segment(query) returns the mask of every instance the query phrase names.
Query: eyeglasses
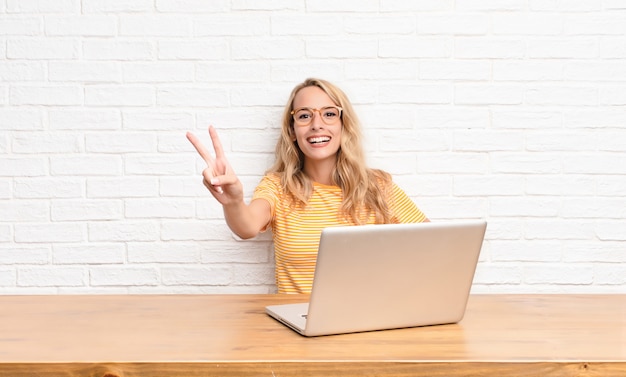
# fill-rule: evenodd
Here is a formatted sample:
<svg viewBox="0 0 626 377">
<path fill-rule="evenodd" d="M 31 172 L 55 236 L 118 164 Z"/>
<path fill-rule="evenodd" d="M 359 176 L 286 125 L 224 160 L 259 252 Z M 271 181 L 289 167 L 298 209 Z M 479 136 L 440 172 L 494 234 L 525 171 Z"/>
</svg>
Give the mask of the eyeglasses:
<svg viewBox="0 0 626 377">
<path fill-rule="evenodd" d="M 323 122 L 328 125 L 332 125 L 336 123 L 340 120 L 343 108 L 335 106 L 329 106 L 318 109 L 304 107 L 293 110 L 291 113 L 293 115 L 294 123 L 299 126 L 308 126 L 312 121 L 314 117 L 314 113 L 317 112 L 320 116 Z"/>
</svg>

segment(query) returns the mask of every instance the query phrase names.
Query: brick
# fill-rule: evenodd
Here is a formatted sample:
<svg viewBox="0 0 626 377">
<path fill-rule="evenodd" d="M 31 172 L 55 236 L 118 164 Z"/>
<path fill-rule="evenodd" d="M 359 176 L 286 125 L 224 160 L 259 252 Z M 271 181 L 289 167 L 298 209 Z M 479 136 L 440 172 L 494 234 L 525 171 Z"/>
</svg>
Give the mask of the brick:
<svg viewBox="0 0 626 377">
<path fill-rule="evenodd" d="M 452 54 L 452 44 L 448 38 L 420 36 L 421 37 L 390 37 L 381 39 L 378 43 L 378 57 L 385 58 L 439 58 L 450 57 Z"/>
<path fill-rule="evenodd" d="M 564 34 L 569 35 L 624 35 L 626 32 L 626 17 L 620 14 L 602 13 L 587 13 L 583 14 L 576 14 L 570 15 L 565 18 L 564 29 Z"/>
<path fill-rule="evenodd" d="M 158 196 L 159 188 L 158 178 L 154 177 L 132 177 L 127 176 L 123 177 L 97 178 L 88 178 L 86 185 L 87 198 L 124 198 L 147 197 L 154 197 Z"/>
<path fill-rule="evenodd" d="M 81 242 L 86 240 L 86 229 L 85 225 L 80 223 L 67 222 L 65 223 L 21 223 L 14 225 L 14 232 L 15 242 L 20 243 L 40 243 L 63 242 Z"/>
<path fill-rule="evenodd" d="M 48 172 L 48 161 L 46 158 L 36 157 L 24 157 L 26 158 L 18 157 L 14 158 L 8 157 L 0 157 L 0 177 L 34 177 L 46 175 Z"/>
<path fill-rule="evenodd" d="M 194 216 L 195 212 L 195 206 L 193 201 L 176 199 L 159 198 L 157 199 L 139 199 L 127 200 L 125 203 L 125 209 L 124 213 L 126 218 L 155 218 L 159 219 L 164 218 L 190 218 Z"/>
<path fill-rule="evenodd" d="M 457 9 L 465 11 L 512 11 L 518 11 L 526 8 L 526 1 L 522 0 L 463 0 L 457 2 Z"/>
<path fill-rule="evenodd" d="M 60 106 L 82 105 L 84 101 L 82 89 L 77 86 L 59 85 L 61 86 L 12 86 L 10 92 L 10 104 L 18 106 L 25 105 Z"/>
<path fill-rule="evenodd" d="M 75 133 L 43 132 L 19 132 L 14 135 L 13 139 L 12 148 L 15 153 L 28 154 L 53 153 L 77 153 L 83 151 L 83 141 L 81 135 Z"/>
<path fill-rule="evenodd" d="M 417 34 L 446 35 L 450 34 L 455 35 L 486 35 L 490 30 L 490 17 L 485 14 L 471 13 L 452 13 L 448 14 L 430 14 L 423 16 L 418 16 L 417 23 Z"/>
<path fill-rule="evenodd" d="M 6 8 L 9 13 L 51 13 L 64 12 L 71 13 L 80 11 L 80 0 L 62 0 L 51 2 L 44 0 L 6 0 Z"/>
<path fill-rule="evenodd" d="M 523 282 L 530 284 L 549 284 L 553 285 L 566 284 L 591 284 L 593 281 L 593 270 L 584 265 L 563 265 L 559 263 L 542 263 L 529 266 L 523 267 Z"/>
<path fill-rule="evenodd" d="M 42 62 L 30 61 L 4 61 L 0 63 L 0 79 L 4 82 L 33 82 L 44 81 L 46 74 L 46 67 Z"/>
<path fill-rule="evenodd" d="M 121 264 L 125 262 L 126 253 L 124 244 L 96 244 L 57 244 L 53 246 L 52 256 L 52 260 L 55 265 L 71 265 L 75 264 L 80 265 Z"/>
<path fill-rule="evenodd" d="M 232 269 L 228 266 L 208 266 L 204 267 L 164 267 L 161 269 L 163 284 L 170 286 L 171 285 L 228 285 L 232 280 Z"/>
<path fill-rule="evenodd" d="M 184 40 L 168 41 L 158 41 L 158 58 L 164 60 L 196 60 L 203 61 L 212 60 L 221 61 L 229 58 L 229 45 L 226 41 L 220 40 L 192 41 Z"/>
<path fill-rule="evenodd" d="M 11 268 L 0 268 L 0 287 L 14 287 L 16 286 L 17 278 L 17 273 L 15 269 Z"/>
<path fill-rule="evenodd" d="M 155 105 L 155 92 L 154 88 L 143 86 L 130 86 L 126 85 L 122 86 L 119 85 L 115 86 L 108 85 L 104 86 L 85 87 L 85 104 L 89 106 L 114 106 L 127 107 L 134 106 L 145 107 Z"/>
<path fill-rule="evenodd" d="M 117 33 L 117 25 L 116 18 L 112 16 L 75 15 L 77 16 L 49 16 L 45 18 L 45 33 L 49 36 L 72 36 L 105 37 L 114 37 Z"/>
<path fill-rule="evenodd" d="M 221 88 L 191 87 L 162 87 L 157 90 L 156 95 L 156 101 L 159 106 L 197 106 L 201 107 L 206 106 L 209 104 L 213 107 L 224 107 L 228 106 L 228 93 L 225 89 Z"/>
<path fill-rule="evenodd" d="M 549 174 L 562 173 L 561 169 L 562 165 L 555 153 L 538 153 L 506 152 L 493 152 L 490 157 L 491 163 L 491 173 L 509 174 L 511 173 L 520 174 Z"/>
<path fill-rule="evenodd" d="M 454 0 L 422 0 L 414 2 L 409 2 L 402 0 L 382 0 L 379 6 L 381 11 L 388 12 L 401 12 L 442 11 L 454 9 Z"/>
<path fill-rule="evenodd" d="M 157 14 L 149 16 L 143 15 L 122 15 L 119 19 L 119 35 L 127 37 L 129 36 L 136 37 L 190 37 L 192 34 L 192 23 L 189 17 L 176 15 Z"/>
<path fill-rule="evenodd" d="M 88 39 L 81 42 L 82 46 L 83 58 L 87 60 L 97 60 L 108 61 L 112 60 L 121 61 L 143 61 L 153 59 L 156 54 L 156 43 L 148 40 L 142 41 L 120 39 L 108 40 L 94 40 Z"/>
<path fill-rule="evenodd" d="M 84 286 L 86 282 L 86 274 L 82 267 L 24 267 L 18 268 L 17 281 L 17 285 L 23 287 L 59 287 L 63 286 L 68 287 Z"/>
<path fill-rule="evenodd" d="M 582 219 L 562 219 L 552 218 L 550 219 L 535 219 L 527 221 L 525 231 L 525 235 L 526 239 L 539 240 L 590 240 L 595 236 L 594 231 L 594 220 Z"/>
<path fill-rule="evenodd" d="M 193 113 L 185 111 L 169 111 L 165 110 L 161 111 L 157 110 L 153 111 L 137 111 L 133 110 L 123 112 L 123 123 L 124 129 L 130 130 L 153 131 L 174 131 L 178 130 L 183 131 L 189 130 L 194 128 L 195 121 Z M 181 138 L 185 136 L 181 133 Z"/>
<path fill-rule="evenodd" d="M 266 62 L 236 61 L 238 62 L 221 62 L 209 63 L 203 62 L 195 65 L 196 69 L 195 79 L 199 82 L 231 82 L 235 81 L 248 83 L 253 82 L 260 82 L 267 80 L 271 77 L 271 66 Z"/>
<path fill-rule="evenodd" d="M 453 134 L 453 145 L 452 150 L 457 151 L 479 152 L 500 151 L 522 151 L 524 148 L 524 137 L 522 133 L 518 131 L 514 131 L 472 130 L 456 130 Z"/>
<path fill-rule="evenodd" d="M 48 76 L 50 81 L 55 82 L 120 82 L 122 78 L 122 71 L 120 65 L 115 62 L 50 62 L 48 65 Z"/>
<path fill-rule="evenodd" d="M 44 265 L 49 263 L 51 254 L 50 247 L 46 246 L 32 245 L 27 246 L 19 245 L 0 245 L 0 264 L 5 265 L 21 265 L 25 264 L 32 265 Z"/>
<path fill-rule="evenodd" d="M 251 286 L 263 284 L 272 285 L 275 280 L 274 268 L 273 264 L 257 265 L 243 264 L 245 265 L 235 265 L 232 272 L 233 276 L 232 281 L 233 284 L 247 285 Z"/>
<path fill-rule="evenodd" d="M 626 232 L 624 232 L 624 223 L 623 219 L 612 219 L 602 220 L 595 222 L 595 234 L 599 240 L 604 241 L 626 241 Z"/>
<path fill-rule="evenodd" d="M 559 105 L 582 106 L 590 106 L 597 105 L 599 101 L 599 96 L 597 88 L 586 86 L 571 86 L 567 87 L 561 86 L 535 86 L 527 89 L 525 93 L 526 103 L 533 105 Z"/>
<path fill-rule="evenodd" d="M 494 81 L 556 81 L 564 79 L 564 64 L 560 61 L 493 61 L 493 77 Z"/>
<path fill-rule="evenodd" d="M 483 81 L 491 79 L 492 63 L 481 61 L 458 61 L 436 60 L 434 61 L 425 61 L 419 63 L 419 78 L 427 80 L 459 80 Z"/>
<path fill-rule="evenodd" d="M 453 184 L 453 192 L 455 196 L 483 196 L 488 195 L 492 197 L 507 196 L 523 196 L 524 179 L 520 176 L 472 175 L 470 176 L 460 176 L 454 177 Z"/>
<path fill-rule="evenodd" d="M 530 39 L 527 41 L 528 45 L 528 57 L 536 59 L 585 59 L 598 57 L 599 53 L 599 45 L 597 39 L 580 37 L 581 38 L 568 38 Z"/>
<path fill-rule="evenodd" d="M 560 213 L 562 204 L 561 201 L 552 197 L 540 197 L 515 198 L 505 197 L 492 197 L 490 200 L 490 215 L 500 217 L 557 217 Z"/>
<path fill-rule="evenodd" d="M 520 108 L 520 110 L 504 108 L 492 110 L 492 120 L 493 126 L 497 128 L 514 129 L 531 129 L 560 128 L 564 122 L 563 116 L 560 112 L 552 110 L 547 110 L 536 108 Z"/>
<path fill-rule="evenodd" d="M 457 37 L 454 42 L 454 55 L 456 58 L 469 59 L 518 59 L 526 56 L 526 47 L 527 43 L 525 39 L 521 38 L 489 37 Z"/>
<path fill-rule="evenodd" d="M 348 32 L 360 34 L 362 30 L 366 30 L 366 28 L 360 28 L 358 22 L 355 18 L 351 18 L 347 21 L 345 26 L 339 13 L 331 14 L 326 13 L 322 14 L 312 14 L 308 14 L 277 16 L 272 16 L 270 20 L 270 29 L 272 35 L 283 36 L 292 36 L 297 35 L 309 37 L 314 36 L 332 36 L 340 34 L 343 28 Z M 379 18 L 372 18 L 368 20 L 372 27 L 369 32 L 372 33 L 376 22 L 385 23 Z"/>
<path fill-rule="evenodd" d="M 0 25 L 0 35 L 7 36 L 32 36 L 41 35 L 41 31 L 43 28 L 41 19 L 37 17 L 19 16 L 14 17 L 3 15 L 2 22 Z"/>
<path fill-rule="evenodd" d="M 11 180 L 7 179 L 2 179 L 4 180 L 0 180 L 0 199 L 8 199 L 12 197 L 13 195 L 13 183 Z"/>
<path fill-rule="evenodd" d="M 111 109 L 88 109 L 90 110 L 58 109 L 55 108 L 48 111 L 48 121 L 50 129 L 57 130 L 116 130 L 122 128 L 122 119 L 119 110 Z"/>
<path fill-rule="evenodd" d="M 203 0 L 156 0 L 156 9 L 161 12 L 171 12 L 198 13 L 209 12 L 213 13 L 218 12 L 226 12 L 230 10 L 228 2 L 224 0 L 207 2 Z"/>
<path fill-rule="evenodd" d="M 199 37 L 250 36 L 265 36 L 270 34 L 270 17 L 260 17 L 257 15 L 242 15 L 234 16 L 226 14 L 210 16 L 208 16 L 193 20 L 193 33 L 195 37 Z M 247 27 L 240 27 L 245 24 Z"/>
<path fill-rule="evenodd" d="M 215 240 L 213 241 L 228 239 L 232 237 L 232 234 L 222 219 L 220 221 L 214 222 L 193 222 L 193 223 L 177 221 L 165 222 L 161 225 L 161 239 L 164 241 L 200 241 Z"/>
<path fill-rule="evenodd" d="M 562 259 L 563 249 L 560 241 L 532 241 L 522 244 L 516 241 L 490 241 L 490 259 L 495 262 L 558 262 Z"/>
<path fill-rule="evenodd" d="M 79 198 L 84 194 L 85 190 L 84 180 L 80 178 L 60 178 L 39 177 L 35 178 L 14 178 L 14 194 L 15 198 L 34 199 L 67 198 Z"/>
<path fill-rule="evenodd" d="M 602 105 L 607 105 L 611 106 L 620 105 L 626 105 L 626 92 L 624 92 L 625 86 L 614 86 L 600 87 L 599 92 L 599 103 Z"/>
<path fill-rule="evenodd" d="M 6 43 L 7 45 L 7 57 L 13 59 L 40 60 L 77 59 L 79 55 L 79 43 L 78 39 L 62 38 L 43 38 L 35 37 L 31 38 L 8 39 Z"/>
<path fill-rule="evenodd" d="M 101 221 L 97 222 L 89 222 L 88 227 L 89 241 L 108 242 L 146 241 L 154 241 L 158 239 L 158 225 L 152 221 Z"/>
<path fill-rule="evenodd" d="M 131 1 L 123 0 L 109 0 L 105 2 L 98 0 L 82 0 L 82 8 L 84 13 L 104 13 L 145 12 L 154 10 L 154 0 L 135 0 Z"/>
<path fill-rule="evenodd" d="M 103 156 L 83 155 L 81 156 L 76 155 L 67 157 L 55 156 L 50 158 L 50 174 L 57 176 L 76 176 L 80 175 L 93 176 L 100 176 L 104 175 L 108 176 L 120 175 L 122 168 L 122 163 L 121 156 Z"/>
<path fill-rule="evenodd" d="M 123 208 L 123 204 L 121 200 L 69 200 L 58 200 L 52 201 L 50 212 L 52 221 L 80 221 L 103 220 L 118 220 L 122 218 Z"/>
<path fill-rule="evenodd" d="M 493 31 L 495 35 L 559 35 L 563 32 L 564 17 L 559 14 L 523 13 L 501 13 L 492 15 Z"/>
<path fill-rule="evenodd" d="M 94 266 L 89 269 L 89 283 L 93 286 L 156 286 L 159 282 L 159 276 L 158 272 L 155 268 L 145 267 L 147 268 L 135 267 L 100 267 Z"/>
<path fill-rule="evenodd" d="M 128 244 L 128 259 L 129 263 L 144 264 L 142 263 L 196 264 L 201 263 L 201 256 L 206 247 L 199 243 L 181 242 L 149 243 L 134 242 Z"/>
<path fill-rule="evenodd" d="M 231 55 L 233 59 L 238 60 L 288 59 L 302 58 L 306 55 L 312 57 L 316 57 L 321 46 L 321 42 L 311 41 L 305 45 L 302 41 L 284 37 L 263 39 L 257 38 L 239 38 L 231 42 Z M 344 55 L 344 52 L 340 51 L 341 47 L 341 42 L 334 42 L 329 48 L 338 55 Z M 361 43 L 350 48 L 348 51 L 358 51 L 362 45 Z M 346 55 L 351 55 L 351 52 L 345 52 Z"/>
<path fill-rule="evenodd" d="M 43 115 L 40 110 L 22 109 L 0 109 L 0 130 L 24 131 L 27 130 L 39 130 L 43 129 Z"/>
<path fill-rule="evenodd" d="M 85 135 L 85 150 L 89 153 L 110 153 L 114 154 L 152 152 L 156 151 L 157 141 L 156 136 L 148 133 L 125 132 L 107 133 L 99 132 L 101 133 L 91 133 Z"/>
<path fill-rule="evenodd" d="M 172 63 L 168 62 L 158 63 L 148 63 L 136 62 L 125 64 L 123 68 L 123 81 L 129 83 L 149 83 L 192 82 L 194 78 L 194 67 L 192 63 L 188 62 L 178 62 Z"/>
<path fill-rule="evenodd" d="M 509 85 L 471 84 L 460 84 L 455 86 L 454 91 L 454 103 L 464 105 L 486 105 L 490 104 L 501 105 L 520 105 L 523 101 L 523 88 L 518 86 Z"/>
<path fill-rule="evenodd" d="M 390 85 L 384 85 L 379 90 L 380 99 L 381 103 L 392 103 L 397 104 L 401 103 L 424 104 L 448 104 L 452 102 L 453 98 L 453 90 L 452 86 L 444 83 L 438 84 L 418 84 L 412 85 L 408 84 Z"/>
</svg>

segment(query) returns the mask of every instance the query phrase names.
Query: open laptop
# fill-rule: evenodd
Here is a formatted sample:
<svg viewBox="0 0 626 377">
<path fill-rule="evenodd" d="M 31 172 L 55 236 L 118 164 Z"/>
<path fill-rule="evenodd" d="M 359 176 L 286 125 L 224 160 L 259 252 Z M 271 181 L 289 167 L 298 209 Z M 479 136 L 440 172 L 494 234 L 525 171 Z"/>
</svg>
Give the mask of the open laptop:
<svg viewBox="0 0 626 377">
<path fill-rule="evenodd" d="M 274 305 L 266 307 L 266 313 L 304 336 L 315 336 L 453 323 L 460 321 L 464 315 L 487 224 L 485 220 L 461 220 L 411 224 L 393 224 L 335 227 L 324 228 L 321 235 L 311 295 L 308 303 Z"/>
</svg>

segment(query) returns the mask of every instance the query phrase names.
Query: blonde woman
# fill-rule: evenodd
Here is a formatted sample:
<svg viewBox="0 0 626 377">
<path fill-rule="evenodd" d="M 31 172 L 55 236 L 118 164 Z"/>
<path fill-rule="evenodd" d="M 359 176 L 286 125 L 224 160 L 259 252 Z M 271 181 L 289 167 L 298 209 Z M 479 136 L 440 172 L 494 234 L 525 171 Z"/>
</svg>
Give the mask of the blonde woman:
<svg viewBox="0 0 626 377">
<path fill-rule="evenodd" d="M 361 133 L 358 119 L 347 96 L 337 87 L 326 81 L 318 79 L 307 79 L 293 89 L 282 117 L 282 129 L 276 148 L 276 161 L 257 186 L 249 205 L 244 202 L 242 185 L 227 160 L 217 133 L 213 127 L 208 127 L 216 157 L 213 157 L 195 136 L 188 132 L 187 137 L 208 165 L 203 172 L 203 183 L 223 206 L 226 222 L 233 232 L 244 239 L 253 237 L 271 227 L 273 236 L 276 264 L 276 282 L 279 293 L 309 293 L 311 289 L 320 235 L 323 228 L 331 226 L 394 223 L 424 222 L 429 220 L 394 182 L 387 172 L 366 167 L 361 141 Z"/>
</svg>

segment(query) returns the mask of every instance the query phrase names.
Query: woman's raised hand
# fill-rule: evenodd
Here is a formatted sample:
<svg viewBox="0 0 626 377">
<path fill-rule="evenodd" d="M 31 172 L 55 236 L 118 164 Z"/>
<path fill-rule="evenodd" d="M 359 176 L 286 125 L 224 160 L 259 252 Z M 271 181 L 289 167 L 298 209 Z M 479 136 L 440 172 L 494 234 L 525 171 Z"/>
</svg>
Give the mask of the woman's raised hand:
<svg viewBox="0 0 626 377">
<path fill-rule="evenodd" d="M 192 144 L 202 158 L 207 163 L 207 168 L 202 171 L 203 183 L 212 194 L 223 206 L 235 202 L 239 202 L 243 201 L 243 188 L 241 183 L 228 162 L 225 156 L 223 148 L 217 132 L 213 126 L 210 126 L 208 131 L 212 141 L 215 157 L 212 156 L 210 152 L 194 134 L 190 132 L 186 133 L 187 138 Z"/>
</svg>

